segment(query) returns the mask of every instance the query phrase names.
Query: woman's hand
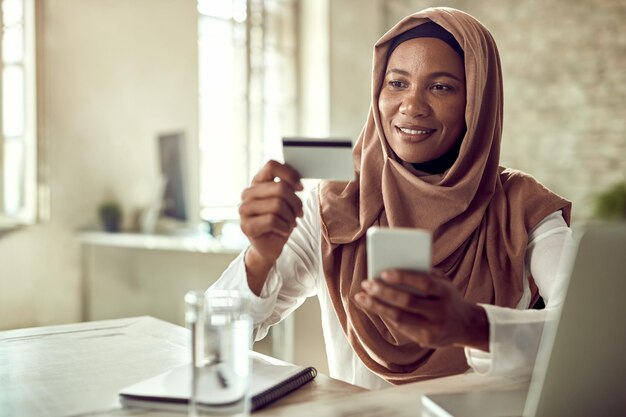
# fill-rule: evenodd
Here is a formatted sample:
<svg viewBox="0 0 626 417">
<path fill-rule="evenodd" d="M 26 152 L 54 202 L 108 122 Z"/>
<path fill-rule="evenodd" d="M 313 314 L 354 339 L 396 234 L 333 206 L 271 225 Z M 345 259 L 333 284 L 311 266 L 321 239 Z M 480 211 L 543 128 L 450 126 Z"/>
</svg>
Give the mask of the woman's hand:
<svg viewBox="0 0 626 417">
<path fill-rule="evenodd" d="M 364 291 L 357 294 L 355 298 L 358 304 L 363 310 L 380 315 L 387 322 L 412 340 L 424 347 L 467 346 L 481 349 L 485 351 L 489 351 L 489 323 L 484 309 L 476 304 L 467 301 L 441 272 L 422 273 L 400 270 L 384 271 L 380 279 L 362 281 L 362 287 Z M 407 289 L 397 288 L 398 285 L 411 288 Z"/>
<path fill-rule="evenodd" d="M 239 209 L 241 229 L 248 238 L 251 245 L 245 256 L 245 261 L 250 289 L 259 295 L 269 271 L 281 252 L 291 233 L 296 226 L 296 218 L 303 216 L 302 202 L 294 192 L 303 190 L 299 174 L 289 166 L 270 159 L 254 177 L 250 186 L 243 191 L 241 203 Z"/>
</svg>

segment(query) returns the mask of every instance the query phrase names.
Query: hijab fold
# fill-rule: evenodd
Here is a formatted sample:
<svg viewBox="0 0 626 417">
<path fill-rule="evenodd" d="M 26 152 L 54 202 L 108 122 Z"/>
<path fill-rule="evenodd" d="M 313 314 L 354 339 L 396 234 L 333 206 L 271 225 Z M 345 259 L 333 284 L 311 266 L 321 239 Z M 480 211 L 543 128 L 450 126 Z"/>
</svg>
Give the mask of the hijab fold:
<svg viewBox="0 0 626 417">
<path fill-rule="evenodd" d="M 464 12 L 448 8 L 430 8 L 406 17 L 384 35 L 375 45 L 372 84 L 372 102 L 367 120 L 354 148 L 356 180 L 352 182 L 321 182 L 319 193 L 322 233 L 322 258 L 324 274 L 333 305 L 348 341 L 361 361 L 373 372 L 391 383 L 397 384 L 461 373 L 468 368 L 462 348 L 453 347 L 432 349 L 423 348 L 393 328 L 380 317 L 359 310 L 353 296 L 361 290 L 361 281 L 367 279 L 365 233 L 370 226 L 422 228 L 432 232 L 432 265 L 443 272 L 468 301 L 515 308 L 524 291 L 523 266 L 529 231 L 550 213 L 560 210 L 569 224 L 570 203 L 549 191 L 529 175 L 499 166 L 503 105 L 503 92 L 499 55 L 493 38 L 482 24 Z M 445 172 L 431 175 L 418 175 L 395 156 L 384 137 L 377 104 L 386 66 L 389 49 L 396 37 L 413 28 L 429 21 L 435 22 L 449 32 L 463 49 L 467 95 L 465 115 L 466 129 L 456 162 Z M 539 295 L 530 277 L 533 302 Z"/>
</svg>

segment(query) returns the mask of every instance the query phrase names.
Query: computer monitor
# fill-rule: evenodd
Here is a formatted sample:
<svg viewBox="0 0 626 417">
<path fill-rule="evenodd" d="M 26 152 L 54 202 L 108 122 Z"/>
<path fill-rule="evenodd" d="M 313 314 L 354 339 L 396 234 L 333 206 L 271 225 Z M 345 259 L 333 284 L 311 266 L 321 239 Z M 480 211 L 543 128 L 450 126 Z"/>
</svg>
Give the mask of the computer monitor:
<svg viewBox="0 0 626 417">
<path fill-rule="evenodd" d="M 162 206 L 161 215 L 170 218 L 178 220 L 184 223 L 188 222 L 190 218 L 188 198 L 189 186 L 187 178 L 185 144 L 185 134 L 182 132 L 176 132 L 158 135 L 158 147 L 160 162 L 160 168 L 163 179 L 165 183 L 162 199 Z"/>
</svg>

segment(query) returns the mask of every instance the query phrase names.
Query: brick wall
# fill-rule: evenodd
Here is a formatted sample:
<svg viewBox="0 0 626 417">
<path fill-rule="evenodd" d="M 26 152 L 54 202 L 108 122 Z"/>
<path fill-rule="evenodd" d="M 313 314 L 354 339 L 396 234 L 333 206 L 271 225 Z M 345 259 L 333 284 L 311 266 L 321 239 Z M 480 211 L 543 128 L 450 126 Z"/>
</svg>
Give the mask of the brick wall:
<svg viewBox="0 0 626 417">
<path fill-rule="evenodd" d="M 445 5 L 466 11 L 480 20 L 492 33 L 498 45 L 503 67 L 505 99 L 505 113 L 501 163 L 530 173 L 551 189 L 574 203 L 574 220 L 579 221 L 590 216 L 594 195 L 618 181 L 626 179 L 626 25 L 626 0 L 603 0 L 597 1 L 565 0 L 543 1 L 536 0 L 516 1 L 489 0 L 485 1 L 449 0 Z M 389 27 L 407 14 L 442 3 L 430 1 L 391 0 L 385 3 L 386 19 Z"/>
</svg>

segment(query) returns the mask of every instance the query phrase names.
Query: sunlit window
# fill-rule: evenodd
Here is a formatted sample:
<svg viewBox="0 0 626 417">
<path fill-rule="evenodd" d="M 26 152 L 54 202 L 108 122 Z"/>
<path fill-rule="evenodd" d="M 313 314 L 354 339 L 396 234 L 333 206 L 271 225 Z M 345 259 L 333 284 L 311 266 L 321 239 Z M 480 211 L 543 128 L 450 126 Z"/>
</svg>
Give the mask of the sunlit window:
<svg viewBox="0 0 626 417">
<path fill-rule="evenodd" d="M 294 133 L 297 119 L 296 92 L 296 50 L 295 1 L 288 0 L 199 0 L 200 130 L 200 173 L 202 217 L 210 220 L 236 218 L 241 192 L 266 159 L 280 157 L 280 137 Z"/>
<path fill-rule="evenodd" d="M 0 67 L 2 72 L 0 88 L 2 98 L 0 115 L 2 139 L 0 150 L 1 161 L 0 206 L 0 218 L 5 222 L 9 219 L 17 223 L 31 222 L 34 218 L 35 207 L 36 137 L 35 64 L 34 0 L 2 0 L 1 14 L 2 30 L 1 54 L 2 58 Z"/>
</svg>

